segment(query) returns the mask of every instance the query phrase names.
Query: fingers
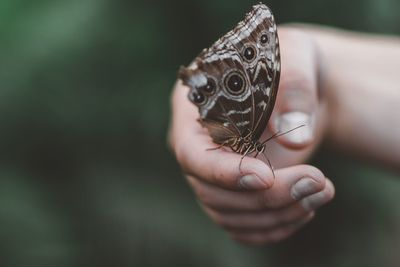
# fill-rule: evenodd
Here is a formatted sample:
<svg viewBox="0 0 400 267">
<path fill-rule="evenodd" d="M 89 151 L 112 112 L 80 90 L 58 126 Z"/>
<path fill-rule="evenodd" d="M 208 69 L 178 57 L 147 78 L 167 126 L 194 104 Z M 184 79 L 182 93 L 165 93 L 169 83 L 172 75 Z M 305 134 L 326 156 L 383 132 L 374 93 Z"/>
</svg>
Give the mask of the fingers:
<svg viewBox="0 0 400 267">
<path fill-rule="evenodd" d="M 331 200 L 334 195 L 334 187 L 319 170 L 311 166 L 301 165 L 275 170 L 275 181 L 270 167 L 260 160 L 250 157 L 244 157 L 240 168 L 241 156 L 225 149 L 207 150 L 216 147 L 207 133 L 196 120 L 199 115 L 195 106 L 188 101 L 187 96 L 188 89 L 179 82 L 174 90 L 172 108 L 173 116 L 169 135 L 170 143 L 180 165 L 189 177 L 188 179 L 206 212 L 215 222 L 229 231 L 234 239 L 251 244 L 258 244 L 279 241 L 293 234 L 313 217 L 315 210 Z M 301 125 L 305 126 L 287 134 L 281 136 L 276 140 L 287 148 L 302 149 L 315 142 L 315 123 L 318 108 L 317 75 L 318 67 L 315 49 L 311 40 L 304 33 L 280 29 L 282 56 L 282 68 L 281 83 L 275 110 L 272 116 L 270 126 L 273 133 L 289 131 Z M 288 166 L 288 157 L 278 166 Z M 280 151 L 272 149 L 274 156 Z"/>
<path fill-rule="evenodd" d="M 316 50 L 315 46 L 311 39 L 304 33 L 299 30 L 282 27 L 279 32 L 281 51 L 281 60 L 282 64 L 280 84 L 277 101 L 275 107 L 274 113 L 270 125 L 272 132 L 285 132 L 293 129 L 303 124 L 304 126 L 278 138 L 278 142 L 287 147 L 292 148 L 303 148 L 313 142 L 315 131 L 315 122 L 316 112 L 318 108 L 318 93 L 317 89 L 318 69 Z"/>
<path fill-rule="evenodd" d="M 208 183 L 214 184 L 224 188 L 236 190 L 243 189 L 259 190 L 268 188 L 273 184 L 274 180 L 270 167 L 260 160 L 249 157 L 244 157 L 240 167 L 241 155 L 227 151 L 223 148 L 212 150 L 207 150 L 216 147 L 209 136 L 206 130 L 201 128 L 200 124 L 195 120 L 198 116 L 197 112 L 191 109 L 193 105 L 188 101 L 186 96 L 185 87 L 178 83 L 173 100 L 175 102 L 173 105 L 174 121 L 172 122 L 171 143 L 178 161 L 185 172 L 201 179 Z"/>
<path fill-rule="evenodd" d="M 282 169 L 276 171 L 276 180 L 273 186 L 268 189 L 257 191 L 235 191 L 224 189 L 196 178 L 188 176 L 188 180 L 195 192 L 200 202 L 203 209 L 212 220 L 218 225 L 224 228 L 235 240 L 249 244 L 262 244 L 280 241 L 288 237 L 294 233 L 313 218 L 316 209 L 332 200 L 334 196 L 334 189 L 333 185 L 319 170 L 314 167 L 305 165 L 296 166 Z"/>
<path fill-rule="evenodd" d="M 314 210 L 331 200 L 334 196 L 334 188 L 332 183 L 327 179 L 327 185 L 323 191 L 307 197 L 300 202 L 303 207 L 303 211 L 307 211 L 303 216 L 301 212 L 293 206 L 278 212 L 273 211 L 263 215 L 258 218 L 254 217 L 248 219 L 246 215 L 237 215 L 236 222 L 230 221 L 229 218 L 220 215 L 219 220 L 228 231 L 233 239 L 243 243 L 255 245 L 261 245 L 281 241 L 289 237 L 305 225 L 314 218 L 315 214 Z M 267 220 L 266 228 L 262 229 L 262 218 L 268 216 L 270 220 Z M 271 223 L 275 215 L 277 217 L 276 224 Z M 242 216 L 246 216 L 245 218 L 239 218 Z"/>
<path fill-rule="evenodd" d="M 223 189 L 195 178 L 189 176 L 188 180 L 200 201 L 205 205 L 216 210 L 225 211 L 261 211 L 267 209 L 278 209 L 288 206 L 305 197 L 324 190 L 326 186 L 326 179 L 322 173 L 317 169 L 311 166 L 303 165 L 296 166 L 282 169 L 276 171 L 276 179 L 274 185 L 269 189 L 257 191 L 245 191 L 241 192 L 228 190 Z M 331 194 L 326 193 L 315 201 L 325 201 L 325 197 L 330 198 Z M 310 204 L 311 207 L 317 204 Z M 313 198 L 309 201 L 313 203 Z"/>
<path fill-rule="evenodd" d="M 178 159 L 187 174 L 193 174 L 205 182 L 220 186 L 220 187 L 234 190 L 243 189 L 259 190 L 271 187 L 274 182 L 273 174 L 269 166 L 260 160 L 248 157 L 244 157 L 240 167 L 241 156 L 235 153 L 229 152 L 222 149 L 212 150 L 206 150 L 206 148 L 214 148 L 215 144 L 210 143 L 208 139 L 204 138 L 191 142 L 191 146 L 183 144 L 183 148 L 176 152 Z"/>
</svg>

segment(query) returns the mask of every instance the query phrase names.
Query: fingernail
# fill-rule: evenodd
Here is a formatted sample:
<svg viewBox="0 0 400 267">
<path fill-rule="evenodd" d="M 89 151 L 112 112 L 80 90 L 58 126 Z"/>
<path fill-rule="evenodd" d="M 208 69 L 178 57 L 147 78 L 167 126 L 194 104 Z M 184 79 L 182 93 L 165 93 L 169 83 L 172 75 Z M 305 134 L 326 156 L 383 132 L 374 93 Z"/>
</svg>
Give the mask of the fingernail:
<svg viewBox="0 0 400 267">
<path fill-rule="evenodd" d="M 282 133 L 292 130 L 292 131 L 282 136 L 290 142 L 299 144 L 309 142 L 313 137 L 313 120 L 310 115 L 303 112 L 295 111 L 293 112 L 289 112 L 281 115 L 276 118 L 275 125 L 278 131 Z M 294 130 L 292 129 L 300 126 L 304 124 L 304 126 Z"/>
<path fill-rule="evenodd" d="M 306 211 L 312 211 L 323 205 L 326 201 L 325 192 L 323 191 L 320 192 L 305 198 L 301 201 L 301 204 Z"/>
<path fill-rule="evenodd" d="M 311 193 L 316 193 L 320 187 L 316 181 L 310 178 L 302 178 L 292 186 L 290 193 L 293 199 L 297 200 L 301 199 L 306 196 L 313 194 Z"/>
<path fill-rule="evenodd" d="M 255 175 L 245 175 L 239 179 L 239 187 L 246 189 L 250 189 L 255 190 L 265 189 L 269 187 L 267 183 L 257 176 Z"/>
</svg>

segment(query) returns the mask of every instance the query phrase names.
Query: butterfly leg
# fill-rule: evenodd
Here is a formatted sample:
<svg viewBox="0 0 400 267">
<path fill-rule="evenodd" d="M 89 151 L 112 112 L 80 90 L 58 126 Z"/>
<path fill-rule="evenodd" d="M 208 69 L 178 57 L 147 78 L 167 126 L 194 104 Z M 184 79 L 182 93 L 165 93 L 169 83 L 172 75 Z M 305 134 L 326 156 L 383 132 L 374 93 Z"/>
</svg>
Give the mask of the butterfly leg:
<svg viewBox="0 0 400 267">
<path fill-rule="evenodd" d="M 276 178 L 275 175 L 274 168 L 269 159 L 266 155 L 267 154 L 262 153 L 262 154 L 265 158 L 266 159 L 271 170 L 273 175 L 274 179 Z M 256 157 L 258 155 L 257 153 Z"/>
<path fill-rule="evenodd" d="M 235 142 L 231 145 L 228 144 L 232 143 L 232 140 L 235 141 L 232 139 L 228 139 L 218 146 L 213 148 L 210 148 L 206 149 L 206 151 L 217 150 L 223 147 L 223 146 L 227 146 L 231 147 L 235 145 Z"/>
<path fill-rule="evenodd" d="M 219 146 L 211 148 L 207 148 L 206 151 L 208 151 L 217 150 L 221 148 L 225 145 L 227 144 L 224 143 L 222 144 L 219 145 Z"/>
<path fill-rule="evenodd" d="M 250 145 L 243 154 L 240 160 L 239 167 L 239 171 L 242 175 L 243 174 L 241 170 L 242 160 L 243 162 L 244 157 L 246 157 L 249 153 L 252 147 Z"/>
<path fill-rule="evenodd" d="M 241 168 L 242 162 L 244 158 L 246 155 L 243 155 L 240 160 L 239 167 L 239 171 L 242 175 L 243 174 L 241 170 Z"/>
</svg>

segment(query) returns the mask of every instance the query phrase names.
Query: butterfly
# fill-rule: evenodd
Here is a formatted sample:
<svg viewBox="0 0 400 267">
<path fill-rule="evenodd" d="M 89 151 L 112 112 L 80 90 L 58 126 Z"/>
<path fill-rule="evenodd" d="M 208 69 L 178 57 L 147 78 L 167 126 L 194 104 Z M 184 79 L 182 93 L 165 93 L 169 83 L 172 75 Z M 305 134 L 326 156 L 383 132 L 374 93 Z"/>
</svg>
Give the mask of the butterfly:
<svg viewBox="0 0 400 267">
<path fill-rule="evenodd" d="M 183 84 L 190 88 L 188 95 L 189 100 L 198 107 L 200 117 L 198 121 L 207 129 L 214 143 L 219 144 L 218 148 L 225 146 L 242 155 L 239 168 L 245 156 L 254 152 L 256 157 L 265 151 L 266 142 L 272 138 L 276 137 L 278 133 L 263 141 L 259 141 L 270 118 L 274 107 L 279 85 L 281 63 L 277 27 L 271 10 L 265 5 L 261 3 L 252 7 L 252 9 L 238 25 L 219 39 L 209 48 L 203 50 L 188 67 L 181 67 L 177 77 L 182 80 Z"/>
</svg>

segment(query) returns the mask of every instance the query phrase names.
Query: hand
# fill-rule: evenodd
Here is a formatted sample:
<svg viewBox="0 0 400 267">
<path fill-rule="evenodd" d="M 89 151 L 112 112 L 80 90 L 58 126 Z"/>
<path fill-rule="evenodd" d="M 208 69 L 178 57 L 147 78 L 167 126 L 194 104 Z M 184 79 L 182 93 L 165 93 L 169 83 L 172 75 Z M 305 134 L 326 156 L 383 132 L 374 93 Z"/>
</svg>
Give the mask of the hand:
<svg viewBox="0 0 400 267">
<path fill-rule="evenodd" d="M 252 244 L 263 244 L 282 240 L 290 236 L 313 218 L 316 209 L 330 201 L 334 195 L 334 187 L 321 171 L 311 165 L 296 165 L 304 162 L 318 145 L 324 134 L 324 124 L 327 114 L 322 93 L 318 92 L 321 66 L 315 44 L 307 35 L 294 29 L 281 27 L 279 31 L 282 59 L 281 82 L 275 109 L 262 140 L 277 131 L 285 131 L 303 124 L 306 126 L 271 141 L 268 145 L 266 151 L 273 165 L 280 168 L 275 170 L 275 179 L 269 166 L 263 160 L 246 156 L 243 160 L 240 172 L 238 167 L 241 156 L 224 148 L 216 150 L 206 150 L 215 146 L 207 132 L 196 120 L 198 116 L 197 108 L 187 100 L 188 89 L 179 82 L 175 87 L 172 98 L 172 121 L 169 136 L 170 144 L 184 172 L 189 183 L 193 188 L 203 209 L 214 222 L 224 228 L 237 241 Z"/>
</svg>

